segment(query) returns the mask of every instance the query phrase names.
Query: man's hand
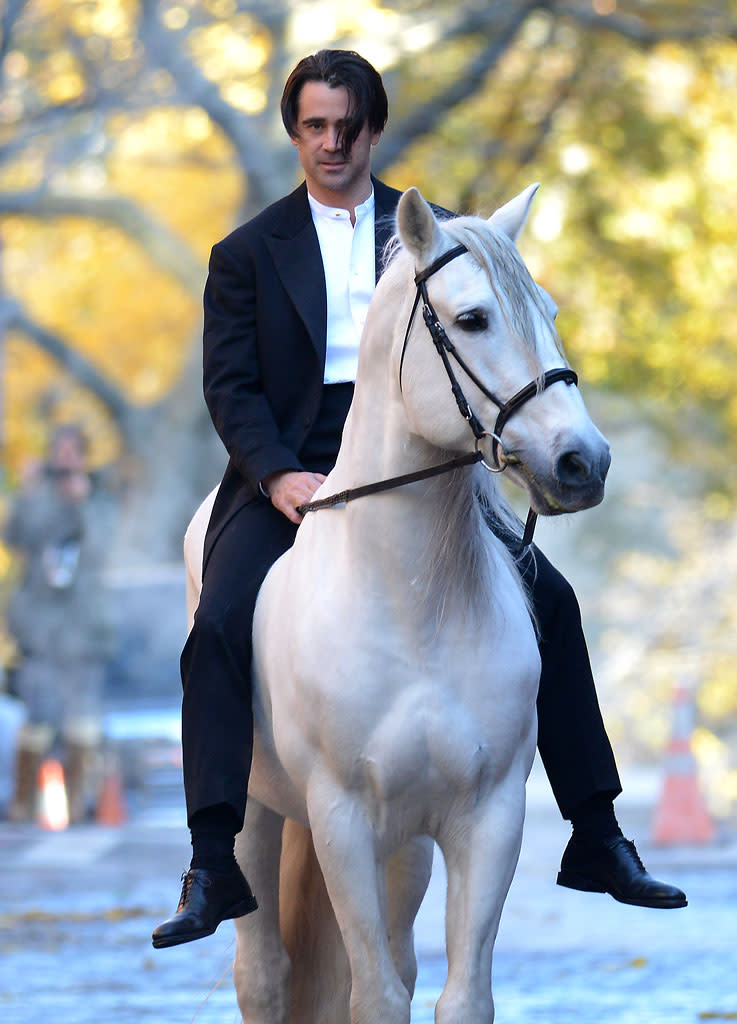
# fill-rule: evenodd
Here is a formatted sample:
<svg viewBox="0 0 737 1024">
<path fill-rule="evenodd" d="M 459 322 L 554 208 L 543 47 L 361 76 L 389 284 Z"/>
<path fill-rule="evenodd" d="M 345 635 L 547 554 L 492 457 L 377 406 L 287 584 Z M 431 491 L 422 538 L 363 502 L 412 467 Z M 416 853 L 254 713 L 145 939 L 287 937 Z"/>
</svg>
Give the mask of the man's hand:
<svg viewBox="0 0 737 1024">
<path fill-rule="evenodd" d="M 326 478 L 323 474 L 317 473 L 285 470 L 271 474 L 262 481 L 262 485 L 269 497 L 273 506 L 281 512 L 291 521 L 297 524 L 301 523 L 303 516 L 297 512 L 297 507 L 310 501 L 319 487 Z"/>
</svg>

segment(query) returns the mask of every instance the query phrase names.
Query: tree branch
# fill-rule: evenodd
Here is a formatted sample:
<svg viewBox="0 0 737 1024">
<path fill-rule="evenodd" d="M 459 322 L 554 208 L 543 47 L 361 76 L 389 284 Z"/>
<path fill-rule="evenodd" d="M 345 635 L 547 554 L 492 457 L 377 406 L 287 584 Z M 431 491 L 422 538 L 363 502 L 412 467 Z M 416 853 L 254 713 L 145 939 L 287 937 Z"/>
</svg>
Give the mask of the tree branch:
<svg viewBox="0 0 737 1024">
<path fill-rule="evenodd" d="M 232 106 L 224 100 L 217 85 L 207 79 L 198 66 L 186 53 L 186 31 L 176 32 L 165 29 L 158 18 L 159 6 L 157 0 L 141 0 L 142 17 L 139 29 L 139 36 L 151 59 L 170 73 L 180 94 L 189 104 L 200 107 L 231 141 L 237 152 L 240 165 L 248 175 L 249 193 L 255 206 L 263 207 L 273 200 L 283 176 L 283 163 L 280 159 L 280 150 L 275 151 L 264 142 L 263 133 L 254 128 L 254 120 Z"/>
<path fill-rule="evenodd" d="M 118 389 L 88 360 L 75 349 L 72 344 L 58 334 L 51 331 L 33 319 L 16 300 L 5 297 L 0 299 L 0 321 L 4 322 L 7 328 L 17 330 L 48 354 L 83 387 L 97 397 L 107 408 L 124 435 L 128 435 L 128 422 L 133 408 Z"/>
<path fill-rule="evenodd" d="M 375 156 L 374 166 L 377 173 L 396 162 L 408 147 L 417 139 L 431 132 L 443 116 L 477 93 L 482 86 L 489 72 L 498 62 L 510 46 L 531 12 L 544 6 L 539 0 L 529 0 L 523 4 L 515 6 L 514 14 L 498 36 L 492 40 L 458 77 L 455 83 L 425 104 L 417 108 L 402 121 L 392 127 Z"/>
<path fill-rule="evenodd" d="M 23 8 L 26 6 L 27 0 L 6 0 L 7 5 L 0 19 L 0 65 L 1 65 L 10 49 L 10 43 L 14 26 Z"/>
<path fill-rule="evenodd" d="M 621 14 L 601 15 L 587 5 L 578 5 L 554 0 L 551 6 L 552 13 L 569 18 L 587 30 L 613 32 L 645 48 L 652 47 L 661 42 L 670 41 L 686 42 L 703 39 L 713 35 L 732 39 L 737 38 L 737 22 L 714 10 L 706 10 L 699 3 L 691 6 L 699 15 L 698 19 L 689 19 L 681 8 L 673 12 L 673 23 L 666 25 L 663 11 L 659 11 L 659 27 L 654 27 L 632 14 Z"/>
<path fill-rule="evenodd" d="M 587 47 L 582 47 L 581 54 L 568 75 L 561 79 L 555 89 L 551 89 L 551 95 L 543 113 L 534 126 L 534 134 L 525 144 L 517 148 L 515 152 L 515 161 L 519 171 L 535 159 L 553 126 L 555 115 L 572 93 L 588 66 L 591 54 Z"/>
<path fill-rule="evenodd" d="M 157 264 L 181 283 L 192 294 L 200 293 L 203 284 L 204 268 L 201 260 L 194 256 L 186 242 L 132 201 L 120 196 L 95 197 L 86 195 L 62 194 L 41 190 L 0 194 L 0 214 L 21 214 L 42 219 L 51 217 L 76 216 L 112 223 L 136 241 Z"/>
</svg>

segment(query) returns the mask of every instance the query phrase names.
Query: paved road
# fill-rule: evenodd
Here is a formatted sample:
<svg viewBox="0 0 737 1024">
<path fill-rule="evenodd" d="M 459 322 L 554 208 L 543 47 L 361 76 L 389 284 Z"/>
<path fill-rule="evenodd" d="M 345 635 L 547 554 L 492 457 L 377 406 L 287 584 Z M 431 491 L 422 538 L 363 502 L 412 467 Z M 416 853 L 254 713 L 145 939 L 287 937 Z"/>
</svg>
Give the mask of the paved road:
<svg viewBox="0 0 737 1024">
<path fill-rule="evenodd" d="M 92 1024 L 190 1024 L 235 1024 L 239 1020 L 229 971 L 235 945 L 232 924 L 222 925 L 215 937 L 158 953 L 150 947 L 151 926 L 170 913 L 178 895 L 178 875 L 187 863 L 189 849 L 179 803 L 159 799 L 155 805 L 134 804 L 129 822 L 118 830 L 84 826 L 56 834 L 0 823 L 0 1020 L 6 1024 Z M 543 778 L 533 776 L 522 860 L 505 909 L 495 957 L 494 984 L 498 1024 L 688 1024 L 701 1021 L 737 1020 L 737 836 L 728 837 L 709 849 L 654 850 L 646 843 L 653 784 L 638 777 L 617 807 L 624 827 L 635 838 L 650 870 L 685 887 L 691 903 L 686 910 L 659 912 L 621 906 L 609 898 L 556 888 L 554 879 L 568 829 L 555 815 Z M 444 978 L 442 919 L 445 879 L 439 862 L 416 929 L 421 971 L 413 1006 L 413 1024 L 429 1024 Z"/>
</svg>

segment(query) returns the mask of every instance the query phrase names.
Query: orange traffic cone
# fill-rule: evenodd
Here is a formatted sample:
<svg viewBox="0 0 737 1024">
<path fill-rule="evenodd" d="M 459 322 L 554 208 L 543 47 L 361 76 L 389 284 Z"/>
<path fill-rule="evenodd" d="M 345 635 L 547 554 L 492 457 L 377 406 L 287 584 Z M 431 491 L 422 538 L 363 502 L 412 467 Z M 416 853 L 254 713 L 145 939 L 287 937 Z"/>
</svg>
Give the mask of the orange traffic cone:
<svg viewBox="0 0 737 1024">
<path fill-rule="evenodd" d="M 651 840 L 656 844 L 666 845 L 670 844 L 711 843 L 715 837 L 715 828 L 706 806 L 698 780 L 696 764 L 691 745 L 694 713 L 692 696 L 684 686 L 677 685 L 673 695 L 673 727 L 667 755 L 667 769 L 660 799 L 655 812 Z"/>
<path fill-rule="evenodd" d="M 116 759 L 107 758 L 105 768 L 105 773 L 102 780 L 96 811 L 96 824 L 106 826 L 120 826 L 126 821 L 127 814 L 120 770 Z"/>
<path fill-rule="evenodd" d="M 62 764 L 57 759 L 46 759 L 41 763 L 38 776 L 38 808 L 37 823 L 42 828 L 55 831 L 66 829 L 69 824 L 69 812 Z"/>
</svg>

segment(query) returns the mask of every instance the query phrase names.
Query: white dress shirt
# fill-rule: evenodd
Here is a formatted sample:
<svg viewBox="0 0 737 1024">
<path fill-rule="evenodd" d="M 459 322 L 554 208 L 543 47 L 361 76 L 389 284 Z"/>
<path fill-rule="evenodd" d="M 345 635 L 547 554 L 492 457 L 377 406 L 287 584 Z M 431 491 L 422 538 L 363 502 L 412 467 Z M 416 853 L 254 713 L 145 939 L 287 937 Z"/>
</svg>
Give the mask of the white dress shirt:
<svg viewBox="0 0 737 1024">
<path fill-rule="evenodd" d="M 350 211 L 326 206 L 307 193 L 319 242 L 325 275 L 327 296 L 327 350 L 324 383 L 355 381 L 358 359 L 358 349 L 369 303 L 375 289 L 376 278 L 375 269 L 374 196 L 373 191 L 368 199 L 355 209 L 356 226 L 351 223 Z"/>
</svg>

